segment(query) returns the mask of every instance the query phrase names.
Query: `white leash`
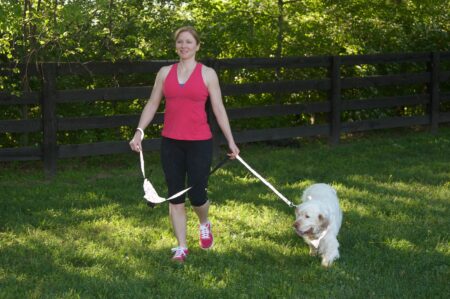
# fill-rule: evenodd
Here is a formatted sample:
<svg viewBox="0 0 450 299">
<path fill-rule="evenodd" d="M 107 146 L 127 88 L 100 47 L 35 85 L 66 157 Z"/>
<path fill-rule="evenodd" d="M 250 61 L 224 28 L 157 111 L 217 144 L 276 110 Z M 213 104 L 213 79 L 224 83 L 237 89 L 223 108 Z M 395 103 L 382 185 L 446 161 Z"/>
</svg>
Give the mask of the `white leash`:
<svg viewBox="0 0 450 299">
<path fill-rule="evenodd" d="M 149 202 L 153 204 L 159 203 L 173 199 L 189 191 L 193 187 L 189 187 L 177 193 L 166 199 L 158 195 L 155 189 L 148 179 L 146 178 L 144 161 L 142 149 L 141 148 L 139 152 L 140 156 L 140 165 L 142 173 L 144 180 L 143 188 L 145 193 L 144 198 Z M 297 207 L 277 190 L 267 181 L 252 168 L 238 155 L 236 159 L 241 163 L 249 170 L 285 202 L 288 206 L 293 207 Z M 144 133 L 141 128 L 137 128 L 141 134 L 141 142 L 144 138 Z"/>
<path fill-rule="evenodd" d="M 236 159 L 241 163 L 251 172 L 259 179 L 277 195 L 290 207 L 297 207 L 293 203 L 284 196 L 277 190 L 274 187 L 252 168 L 238 155 L 237 154 Z"/>
<path fill-rule="evenodd" d="M 167 198 L 160 197 L 157 193 L 155 189 L 148 179 L 146 177 L 145 173 L 145 169 L 143 153 L 142 149 L 141 148 L 139 152 L 140 156 L 140 165 L 144 180 L 143 187 L 145 193 L 144 197 L 149 203 L 154 204 L 161 203 L 165 201 L 168 201 L 177 197 L 185 193 L 191 189 L 192 187 L 187 188 L 177 193 L 166 199 Z M 142 129 L 141 128 L 137 128 L 141 133 L 141 142 L 144 138 L 144 133 Z"/>
<path fill-rule="evenodd" d="M 145 193 L 144 198 L 148 201 L 154 203 L 159 203 L 173 199 L 189 191 L 192 187 L 189 187 L 177 193 L 166 199 L 159 196 L 154 188 L 148 179 L 146 179 L 145 175 L 145 171 L 143 155 L 142 149 L 140 152 L 140 159 L 141 169 L 144 179 L 144 189 Z"/>
</svg>

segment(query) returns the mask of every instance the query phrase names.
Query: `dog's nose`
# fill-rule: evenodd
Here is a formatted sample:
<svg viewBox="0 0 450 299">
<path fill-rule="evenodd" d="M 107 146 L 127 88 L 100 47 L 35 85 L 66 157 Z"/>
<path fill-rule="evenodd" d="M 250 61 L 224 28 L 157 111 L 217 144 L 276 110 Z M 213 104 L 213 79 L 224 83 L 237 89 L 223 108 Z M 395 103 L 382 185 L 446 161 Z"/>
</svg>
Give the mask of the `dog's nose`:
<svg viewBox="0 0 450 299">
<path fill-rule="evenodd" d="M 294 228 L 298 229 L 298 228 L 300 225 L 301 224 L 297 221 L 295 221 L 293 225 Z"/>
</svg>

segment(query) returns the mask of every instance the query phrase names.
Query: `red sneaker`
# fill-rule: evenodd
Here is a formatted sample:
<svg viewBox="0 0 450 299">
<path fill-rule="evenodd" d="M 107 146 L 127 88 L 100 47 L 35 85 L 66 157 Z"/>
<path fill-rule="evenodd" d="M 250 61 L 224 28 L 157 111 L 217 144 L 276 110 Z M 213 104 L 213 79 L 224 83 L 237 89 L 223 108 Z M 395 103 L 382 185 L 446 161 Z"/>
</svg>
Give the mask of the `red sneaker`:
<svg viewBox="0 0 450 299">
<path fill-rule="evenodd" d="M 203 225 L 201 223 L 200 228 L 200 238 L 199 243 L 201 248 L 205 250 L 210 249 L 213 245 L 213 236 L 211 230 L 211 224 L 212 223 L 208 222 L 207 223 Z"/>
<path fill-rule="evenodd" d="M 185 260 L 188 254 L 188 250 L 187 248 L 179 247 L 175 247 L 177 248 L 172 248 L 172 253 L 173 251 L 174 255 L 172 258 L 173 261 L 179 262 L 183 263 Z"/>
</svg>

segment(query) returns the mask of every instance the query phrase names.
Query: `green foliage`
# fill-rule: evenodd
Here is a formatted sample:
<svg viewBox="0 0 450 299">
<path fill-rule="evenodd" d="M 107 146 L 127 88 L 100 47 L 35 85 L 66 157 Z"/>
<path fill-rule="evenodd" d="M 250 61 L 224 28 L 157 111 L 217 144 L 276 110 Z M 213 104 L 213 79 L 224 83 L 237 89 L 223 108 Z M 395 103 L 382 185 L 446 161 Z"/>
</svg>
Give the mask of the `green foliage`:
<svg viewBox="0 0 450 299">
<path fill-rule="evenodd" d="M 322 269 L 319 258 L 309 256 L 307 245 L 291 230 L 295 212 L 236 161 L 227 164 L 211 177 L 208 192 L 212 202 L 210 213 L 215 239 L 214 248 L 206 253 L 198 247 L 198 220 L 189 204 L 187 239 L 191 255 L 182 267 L 171 262 L 170 248 L 175 246 L 166 203 L 150 210 L 144 203 L 139 160 L 136 154 L 78 159 L 68 159 L 60 163 L 58 177 L 51 182 L 44 180 L 41 163 L 33 162 L 0 164 L 0 298 L 300 298 L 447 298 L 450 291 L 449 236 L 450 174 L 448 170 L 448 158 L 450 154 L 450 127 L 445 127 L 437 135 L 403 130 L 393 134 L 378 133 L 366 138 L 349 139 L 333 149 L 320 142 L 303 139 L 287 148 L 262 144 L 242 147 L 242 157 L 293 202 L 299 203 L 302 191 L 310 184 L 317 182 L 331 183 L 337 190 L 345 216 L 339 237 L 341 257 L 331 269 Z M 158 153 L 145 153 L 147 174 L 160 194 L 164 194 L 165 186 Z"/>
<path fill-rule="evenodd" d="M 95 0 L 48 1 L 32 0 L 1 0 L 0 5 L 0 63 L 16 63 L 23 62 L 30 66 L 39 61 L 100 61 L 176 59 L 172 34 L 176 28 L 183 25 L 193 25 L 200 31 L 202 42 L 199 58 L 220 58 L 298 56 L 400 52 L 444 51 L 449 50 L 450 38 L 449 2 L 445 0 L 384 0 L 302 1 L 244 0 L 195 0 L 189 1 L 171 0 Z M 308 69 L 296 70 L 284 69 L 276 70 L 243 70 L 225 71 L 220 74 L 222 83 L 238 83 L 320 78 L 326 75 L 327 70 Z M 149 75 L 78 77 L 58 78 L 58 89 L 93 88 L 115 86 L 135 86 L 152 85 L 154 74 Z M 227 107 L 236 107 L 284 103 L 297 103 L 323 100 L 325 96 L 317 92 L 307 92 L 298 94 L 254 95 L 225 98 Z M 82 105 L 63 105 L 57 109 L 60 116 L 79 115 L 105 115 L 123 113 L 138 113 L 144 103 L 137 99 L 128 105 L 100 102 Z M 15 68 L 15 75 L 2 75 L 0 69 L 0 91 L 7 90 L 17 93 L 28 90 L 39 90 L 39 78 L 28 78 Z M 362 76 L 396 72 L 400 73 L 422 68 L 420 66 L 390 64 L 378 66 L 353 66 L 343 71 L 343 76 Z M 1 119 L 39 118 L 39 107 L 9 107 L 1 106 Z M 393 94 L 399 90 L 386 89 L 349 90 L 344 92 L 344 98 L 365 98 Z M 259 121 L 263 127 L 278 125 L 288 126 L 300 122 L 309 121 L 307 116 L 296 117 L 279 120 L 257 120 L 239 124 L 238 127 L 248 127 Z M 71 141 L 92 142 L 94 136 L 109 136 L 115 138 L 122 135 L 119 130 L 105 130 L 100 134 L 89 132 L 83 133 L 87 138 L 78 138 Z M 343 114 L 344 119 L 361 119 L 369 115 L 379 115 L 378 111 Z M 14 134 L 0 137 L 0 146 L 18 145 L 18 140 Z M 402 94 L 423 89 L 423 86 L 410 86 L 398 91 Z M 30 143 L 39 142 L 39 136 L 30 136 Z M 70 142 L 71 133 L 66 135 L 60 142 Z"/>
<path fill-rule="evenodd" d="M 51 61 L 124 60 L 174 58 L 172 46 L 172 33 L 179 25 L 190 24 L 196 26 L 202 34 L 203 42 L 201 56 L 206 57 L 266 57 L 275 55 L 278 33 L 282 30 L 283 56 L 334 54 L 353 54 L 387 52 L 449 50 L 449 2 L 444 0 L 426 1 L 413 0 L 397 1 L 352 0 L 338 1 L 286 1 L 281 8 L 276 1 L 263 0 L 259 1 L 225 1 L 213 0 L 173 1 L 77 0 L 71 1 L 5 0 L 0 3 L 0 46 L 0 61 L 26 61 L 26 59 Z M 283 21 L 280 25 L 278 20 L 281 14 Z"/>
</svg>

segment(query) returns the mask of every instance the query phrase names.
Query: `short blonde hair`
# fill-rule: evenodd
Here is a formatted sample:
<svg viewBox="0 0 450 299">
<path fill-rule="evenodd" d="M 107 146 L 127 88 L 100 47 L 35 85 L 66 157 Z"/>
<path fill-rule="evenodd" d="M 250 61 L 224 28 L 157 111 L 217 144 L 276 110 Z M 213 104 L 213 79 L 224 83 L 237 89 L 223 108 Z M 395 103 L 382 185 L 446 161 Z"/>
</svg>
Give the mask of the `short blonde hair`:
<svg viewBox="0 0 450 299">
<path fill-rule="evenodd" d="M 175 41 L 177 40 L 180 34 L 184 32 L 188 32 L 193 36 L 197 43 L 198 44 L 200 44 L 200 40 L 198 32 L 196 31 L 194 27 L 190 26 L 183 26 L 176 30 L 174 36 Z"/>
</svg>

